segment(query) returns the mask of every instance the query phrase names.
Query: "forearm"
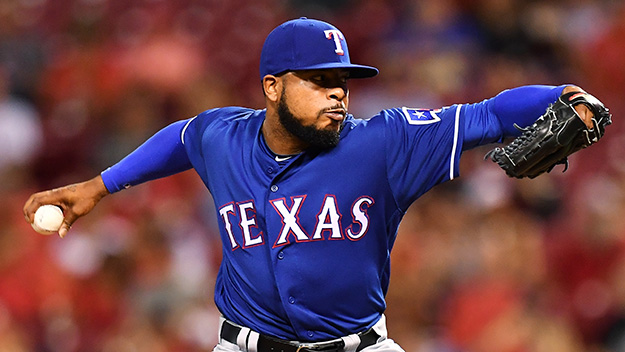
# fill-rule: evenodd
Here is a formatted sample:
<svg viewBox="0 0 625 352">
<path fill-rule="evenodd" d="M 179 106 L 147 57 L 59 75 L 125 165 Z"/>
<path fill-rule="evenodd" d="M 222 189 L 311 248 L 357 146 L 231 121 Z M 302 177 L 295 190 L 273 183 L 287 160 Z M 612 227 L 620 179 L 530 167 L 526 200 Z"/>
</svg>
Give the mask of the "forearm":
<svg viewBox="0 0 625 352">
<path fill-rule="evenodd" d="M 162 129 L 126 157 L 116 164 L 105 170 L 101 174 L 103 182 L 109 192 L 113 193 L 125 188 L 143 183 L 144 182 L 164 177 L 190 169 L 192 167 L 183 144 L 182 144 L 180 136 L 182 130 L 187 121 L 178 121 Z"/>
<path fill-rule="evenodd" d="M 503 91 L 495 97 L 476 104 L 471 104 L 464 107 L 465 125 L 465 137 L 463 149 L 469 149 L 478 145 L 502 141 L 506 137 L 518 136 L 520 132 L 514 127 L 515 124 L 521 127 L 530 125 L 545 112 L 546 108 L 560 96 L 565 86 L 530 85 Z"/>
</svg>

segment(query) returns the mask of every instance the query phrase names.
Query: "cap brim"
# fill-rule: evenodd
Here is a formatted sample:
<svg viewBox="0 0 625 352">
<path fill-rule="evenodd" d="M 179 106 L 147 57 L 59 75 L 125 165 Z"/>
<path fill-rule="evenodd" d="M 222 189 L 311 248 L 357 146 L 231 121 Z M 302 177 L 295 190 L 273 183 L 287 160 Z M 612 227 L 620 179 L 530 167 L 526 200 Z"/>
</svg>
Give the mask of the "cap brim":
<svg viewBox="0 0 625 352">
<path fill-rule="evenodd" d="M 293 71 L 304 70 L 329 69 L 334 69 L 338 68 L 345 69 L 349 72 L 349 78 L 368 78 L 376 76 L 380 72 L 377 68 L 369 66 L 353 64 L 349 64 L 338 62 L 333 63 L 326 63 L 315 65 L 311 65 L 303 67 L 294 68 Z"/>
</svg>

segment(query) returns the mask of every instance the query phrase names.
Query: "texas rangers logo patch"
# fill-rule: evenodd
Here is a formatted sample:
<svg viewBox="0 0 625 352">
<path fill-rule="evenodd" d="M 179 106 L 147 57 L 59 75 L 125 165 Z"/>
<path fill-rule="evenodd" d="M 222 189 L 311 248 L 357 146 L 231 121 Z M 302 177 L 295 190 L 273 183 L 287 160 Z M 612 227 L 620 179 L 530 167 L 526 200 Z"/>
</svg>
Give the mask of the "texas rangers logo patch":
<svg viewBox="0 0 625 352">
<path fill-rule="evenodd" d="M 416 109 L 412 108 L 402 107 L 402 111 L 409 124 L 416 125 L 421 125 L 433 123 L 438 122 L 441 120 L 437 113 L 441 112 L 441 109 L 437 109 L 433 110 L 429 109 Z"/>
</svg>

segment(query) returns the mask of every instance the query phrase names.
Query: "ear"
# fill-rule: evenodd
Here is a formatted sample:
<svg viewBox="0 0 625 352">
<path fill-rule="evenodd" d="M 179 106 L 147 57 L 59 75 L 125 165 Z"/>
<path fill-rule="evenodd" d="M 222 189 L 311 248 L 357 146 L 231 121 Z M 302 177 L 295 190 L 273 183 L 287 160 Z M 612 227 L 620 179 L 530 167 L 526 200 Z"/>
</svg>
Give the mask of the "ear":
<svg viewBox="0 0 625 352">
<path fill-rule="evenodd" d="M 279 95 L 281 91 L 281 86 L 282 82 L 278 77 L 271 75 L 267 75 L 262 79 L 263 90 L 265 95 L 267 99 L 273 102 L 277 102 L 280 99 Z"/>
</svg>

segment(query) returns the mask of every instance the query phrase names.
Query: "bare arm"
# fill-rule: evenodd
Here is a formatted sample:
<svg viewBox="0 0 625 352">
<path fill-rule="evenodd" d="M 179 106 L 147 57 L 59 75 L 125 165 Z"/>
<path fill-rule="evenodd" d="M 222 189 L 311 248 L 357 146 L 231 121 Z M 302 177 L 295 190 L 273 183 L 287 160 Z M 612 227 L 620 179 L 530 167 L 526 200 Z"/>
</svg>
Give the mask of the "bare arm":
<svg viewBox="0 0 625 352">
<path fill-rule="evenodd" d="M 23 211 L 26 221 L 32 224 L 35 211 L 41 206 L 47 204 L 56 205 L 62 208 L 64 215 L 64 221 L 59 231 L 59 235 L 61 238 L 65 236 L 74 222 L 79 218 L 89 213 L 103 197 L 109 194 L 109 193 L 102 180 L 101 175 L 89 180 L 79 183 L 69 185 L 51 190 L 36 193 L 30 196 L 24 206 Z"/>
</svg>

